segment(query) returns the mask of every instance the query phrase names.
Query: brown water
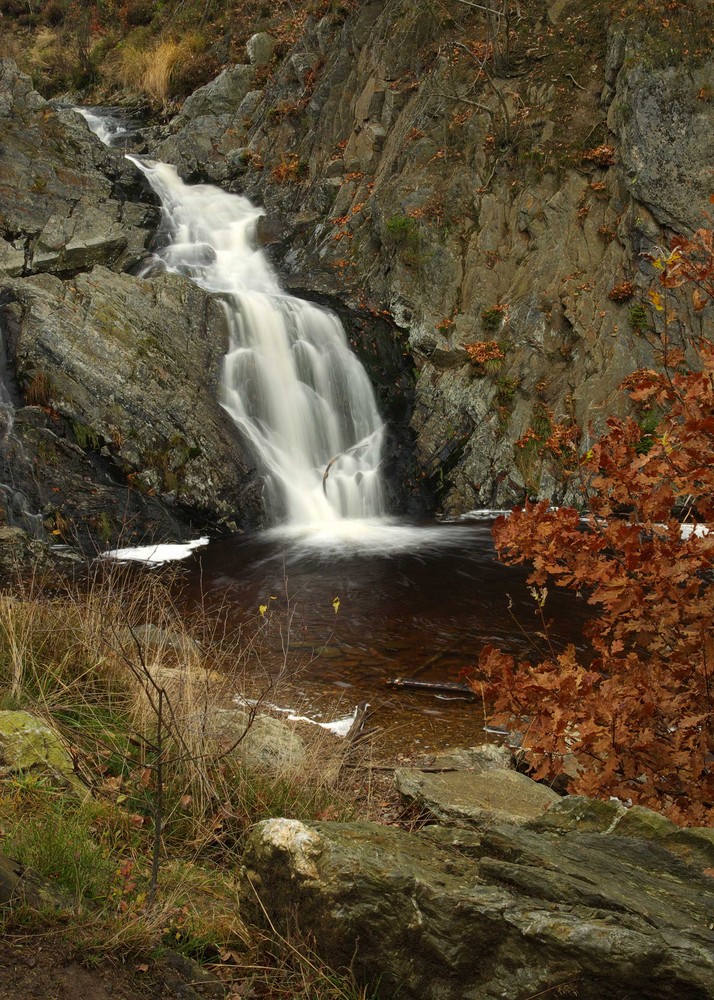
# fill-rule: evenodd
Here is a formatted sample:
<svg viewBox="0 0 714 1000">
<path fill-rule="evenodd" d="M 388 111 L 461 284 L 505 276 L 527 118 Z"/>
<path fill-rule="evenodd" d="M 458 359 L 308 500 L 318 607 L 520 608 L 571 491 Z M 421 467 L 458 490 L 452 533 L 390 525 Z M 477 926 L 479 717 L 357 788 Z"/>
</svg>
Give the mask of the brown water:
<svg viewBox="0 0 714 1000">
<path fill-rule="evenodd" d="M 259 628 L 262 665 L 274 674 L 285 663 L 288 675 L 275 697 L 284 705 L 324 721 L 349 712 L 357 703 L 368 700 L 373 710 L 372 722 L 382 730 L 381 743 L 391 752 L 438 749 L 451 745 L 470 745 L 486 740 L 481 705 L 466 697 L 440 692 L 395 690 L 386 683 L 396 677 L 416 677 L 420 680 L 456 682 L 475 661 L 483 644 L 494 643 L 508 651 L 535 656 L 541 624 L 522 569 L 503 566 L 496 560 L 489 521 L 481 521 L 395 528 L 395 536 L 373 537 L 366 546 L 329 538 L 317 540 L 270 533 L 243 536 L 213 542 L 188 565 L 188 594 L 191 601 L 222 602 L 231 624 L 244 626 L 251 635 Z M 551 590 L 546 605 L 551 639 L 557 646 L 570 642 L 581 645 L 587 605 L 572 594 Z"/>
</svg>

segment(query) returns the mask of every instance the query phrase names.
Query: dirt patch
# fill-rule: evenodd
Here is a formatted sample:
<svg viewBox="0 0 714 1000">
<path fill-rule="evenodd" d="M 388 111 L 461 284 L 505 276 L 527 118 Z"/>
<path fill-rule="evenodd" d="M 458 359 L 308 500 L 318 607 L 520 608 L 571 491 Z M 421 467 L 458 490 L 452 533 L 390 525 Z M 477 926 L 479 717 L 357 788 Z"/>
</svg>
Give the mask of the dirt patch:
<svg viewBox="0 0 714 1000">
<path fill-rule="evenodd" d="M 214 981 L 196 981 L 200 974 L 194 965 L 178 955 L 169 954 L 155 961 L 147 960 L 123 963 L 105 957 L 98 960 L 96 965 L 85 966 L 67 941 L 58 936 L 35 932 L 0 941 L 0 996 L 5 1000 L 173 1000 L 177 998 L 184 1000 L 225 996 L 225 989 Z"/>
</svg>

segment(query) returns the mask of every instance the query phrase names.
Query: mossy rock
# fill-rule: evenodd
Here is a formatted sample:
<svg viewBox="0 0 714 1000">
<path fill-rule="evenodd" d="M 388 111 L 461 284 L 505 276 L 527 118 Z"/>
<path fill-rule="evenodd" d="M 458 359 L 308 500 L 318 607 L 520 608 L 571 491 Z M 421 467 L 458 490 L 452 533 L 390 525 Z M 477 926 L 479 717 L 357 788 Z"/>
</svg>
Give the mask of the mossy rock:
<svg viewBox="0 0 714 1000">
<path fill-rule="evenodd" d="M 76 791 L 82 791 L 84 787 L 74 773 L 73 762 L 59 734 L 43 721 L 26 711 L 0 711 L 0 775 L 17 774 L 36 772 L 46 775 L 59 783 Z"/>
</svg>

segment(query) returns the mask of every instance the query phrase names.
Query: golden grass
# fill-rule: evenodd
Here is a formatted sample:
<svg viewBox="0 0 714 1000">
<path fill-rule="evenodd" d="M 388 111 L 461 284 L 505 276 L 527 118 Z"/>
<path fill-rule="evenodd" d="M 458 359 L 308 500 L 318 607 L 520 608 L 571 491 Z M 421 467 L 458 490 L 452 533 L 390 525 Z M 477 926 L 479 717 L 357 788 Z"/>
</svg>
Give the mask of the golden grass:
<svg viewBox="0 0 714 1000">
<path fill-rule="evenodd" d="M 143 91 L 156 103 L 165 103 L 175 96 L 173 85 L 187 63 L 205 50 L 207 41 L 199 33 L 188 33 L 176 39 L 149 40 L 145 29 L 138 29 L 110 54 L 105 68 L 108 78 L 125 89 Z"/>
</svg>

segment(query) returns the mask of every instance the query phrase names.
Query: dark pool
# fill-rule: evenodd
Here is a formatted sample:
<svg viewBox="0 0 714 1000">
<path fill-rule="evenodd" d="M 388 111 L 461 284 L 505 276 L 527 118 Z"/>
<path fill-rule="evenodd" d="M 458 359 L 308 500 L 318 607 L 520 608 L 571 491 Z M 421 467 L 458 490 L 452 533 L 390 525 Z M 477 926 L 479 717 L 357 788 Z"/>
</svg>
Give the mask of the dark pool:
<svg viewBox="0 0 714 1000">
<path fill-rule="evenodd" d="M 222 609 L 230 624 L 245 626 L 247 636 L 259 632 L 260 659 L 265 670 L 275 672 L 287 664 L 287 677 L 275 697 L 295 709 L 322 719 L 348 712 L 356 703 L 369 700 L 374 712 L 372 719 L 391 751 L 435 748 L 484 741 L 482 705 L 444 692 L 412 692 L 387 686 L 391 678 L 416 676 L 419 680 L 458 682 L 463 671 L 473 665 L 483 644 L 496 643 L 506 650 L 534 655 L 542 626 L 522 568 L 505 567 L 497 561 L 491 535 L 492 520 L 481 519 L 435 525 L 377 524 L 363 533 L 361 524 L 352 536 L 271 532 L 215 541 L 191 560 L 183 599 Z M 582 627 L 588 615 L 586 602 L 552 588 L 544 608 L 554 644 L 582 643 Z"/>
</svg>

